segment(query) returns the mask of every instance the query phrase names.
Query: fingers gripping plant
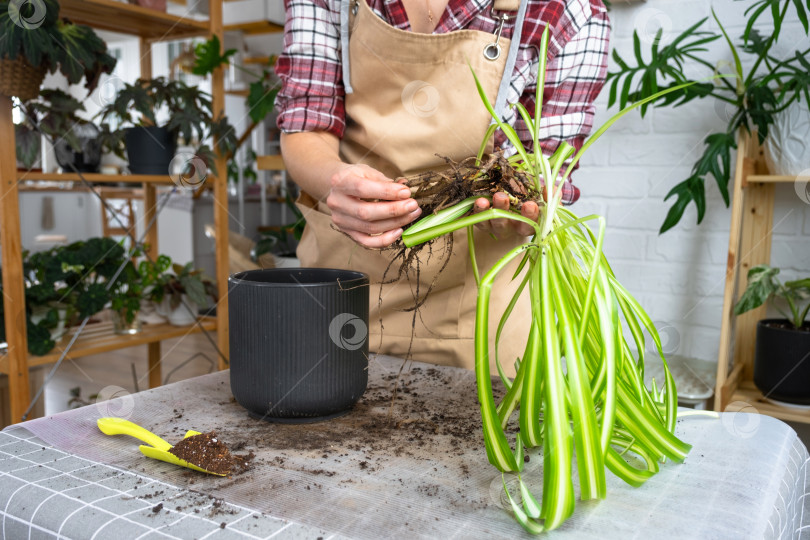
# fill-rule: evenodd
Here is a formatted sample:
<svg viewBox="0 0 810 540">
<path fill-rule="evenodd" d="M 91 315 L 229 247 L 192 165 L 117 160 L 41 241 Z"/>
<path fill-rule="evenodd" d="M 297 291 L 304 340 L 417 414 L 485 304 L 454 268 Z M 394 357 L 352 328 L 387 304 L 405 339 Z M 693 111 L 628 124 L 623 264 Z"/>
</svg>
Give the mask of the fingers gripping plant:
<svg viewBox="0 0 810 540">
<path fill-rule="evenodd" d="M 536 231 L 530 241 L 513 249 L 482 276 L 476 275 L 478 290 L 475 335 L 475 366 L 486 450 L 490 463 L 503 473 L 517 473 L 520 498 L 510 493 L 504 476 L 504 487 L 516 520 L 528 531 L 535 534 L 558 527 L 574 510 L 572 463 L 576 460 L 582 500 L 606 497 L 606 468 L 633 486 L 639 486 L 656 473 L 665 458 L 682 462 L 691 447 L 674 436 L 677 401 L 675 384 L 665 362 L 665 380 L 662 389 L 644 387 L 645 328 L 663 360 L 660 338 L 648 315 L 616 278 L 602 252 L 606 221 L 595 215 L 579 218 L 561 206 L 562 184 L 588 147 L 625 113 L 679 87 L 671 88 L 637 103 L 613 117 L 577 150 L 564 142 L 551 157 L 544 156 L 538 143 L 548 43 L 548 30 L 542 38 L 534 118 L 521 104 L 516 105 L 534 140 L 533 150 L 527 151 L 512 127 L 501 122 L 475 77 L 482 100 L 495 120 L 484 141 L 499 127 L 518 151 L 509 161 L 516 171 L 529 177 L 529 190 L 543 210 L 537 223 L 513 211 L 493 209 L 469 216 L 475 197 L 422 219 L 403 233 L 404 244 L 410 248 L 462 228 L 467 228 L 473 265 L 476 269 L 472 225 L 491 219 L 503 218 L 527 223 Z M 517 361 L 514 380 L 506 377 L 499 362 L 498 369 L 507 391 L 501 402 L 495 404 L 489 370 L 489 302 L 495 277 L 519 256 L 521 261 L 513 279 L 521 279 L 520 286 L 500 319 L 495 338 L 495 352 L 505 323 L 522 292 L 528 287 L 532 314 L 532 324 L 522 358 Z M 543 490 L 539 500 L 532 494 L 522 476 L 524 448 L 543 448 Z M 620 320 L 624 320 L 638 352 L 634 357 Z M 598 222 L 597 234 L 585 225 L 589 220 Z M 544 198 L 542 180 L 559 177 L 558 183 L 546 182 Z M 483 144 L 477 159 L 483 158 Z"/>
</svg>

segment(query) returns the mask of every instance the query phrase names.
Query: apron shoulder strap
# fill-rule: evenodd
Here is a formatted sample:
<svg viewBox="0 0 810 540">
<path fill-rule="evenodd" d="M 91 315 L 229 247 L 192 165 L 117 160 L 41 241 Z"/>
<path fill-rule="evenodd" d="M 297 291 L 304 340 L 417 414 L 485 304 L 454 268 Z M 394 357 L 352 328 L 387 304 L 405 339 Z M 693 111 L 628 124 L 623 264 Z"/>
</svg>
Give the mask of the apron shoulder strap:
<svg viewBox="0 0 810 540">
<path fill-rule="evenodd" d="M 356 0 L 343 0 L 341 4 L 340 13 L 340 32 L 342 74 L 344 88 L 345 94 L 352 94 L 353 90 L 351 83 L 350 76 L 349 33 L 350 19 L 351 11 L 354 5 L 356 10 Z"/>
<path fill-rule="evenodd" d="M 505 4 L 512 5 L 519 5 L 513 32 L 503 74 L 496 99 L 494 109 L 498 117 L 502 119 L 506 108 L 506 99 L 510 86 L 519 47 L 522 36 L 522 31 L 528 3 L 528 0 L 495 0 L 493 9 L 498 10 L 512 10 L 505 8 L 498 7 Z"/>
</svg>

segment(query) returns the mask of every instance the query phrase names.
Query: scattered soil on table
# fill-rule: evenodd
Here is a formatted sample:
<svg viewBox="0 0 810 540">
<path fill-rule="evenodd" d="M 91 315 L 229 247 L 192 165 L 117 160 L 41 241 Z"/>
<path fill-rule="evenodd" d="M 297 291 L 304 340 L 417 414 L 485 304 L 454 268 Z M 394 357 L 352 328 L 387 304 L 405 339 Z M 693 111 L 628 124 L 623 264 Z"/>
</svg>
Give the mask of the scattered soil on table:
<svg viewBox="0 0 810 540">
<path fill-rule="evenodd" d="M 228 399 L 219 386 L 181 409 L 176 402 L 167 403 L 169 412 L 176 406 L 184 414 L 182 419 L 168 418 L 169 428 L 184 433 L 190 424 L 215 426 L 217 440 L 225 442 L 233 457 L 236 449 L 255 457 L 245 475 L 232 468 L 229 479 L 187 471 L 182 474 L 185 489 L 227 498 L 238 495 L 250 501 L 263 511 L 279 510 L 306 500 L 327 505 L 337 491 L 375 490 L 380 480 L 389 486 L 392 496 L 401 498 L 428 497 L 445 510 L 486 508 L 491 504 L 487 490 L 469 489 L 480 481 L 489 481 L 483 473 L 486 463 L 474 372 L 461 370 L 449 370 L 408 362 L 399 371 L 399 365 L 389 365 L 371 377 L 366 392 L 348 414 L 327 421 L 308 424 L 286 424 L 261 421 L 249 416 L 244 408 Z M 196 500 L 180 504 L 219 524 L 216 514 L 224 510 L 211 501 Z M 496 376 L 492 382 L 496 399 L 504 395 L 505 390 Z M 458 477 L 463 485 L 449 489 L 444 482 L 447 477 Z M 403 474 L 404 470 L 414 471 L 412 475 Z M 209 410 L 200 403 L 212 404 Z"/>
<path fill-rule="evenodd" d="M 255 456 L 253 452 L 241 456 L 232 454 L 225 443 L 218 437 L 215 431 L 211 431 L 183 439 L 171 448 L 169 452 L 179 458 L 213 473 L 227 475 L 244 472 L 250 468 L 250 463 Z M 234 447 L 244 448 L 245 444 L 241 443 Z"/>
<path fill-rule="evenodd" d="M 243 421 L 220 428 L 219 432 L 236 446 L 258 449 L 274 449 L 274 456 L 261 459 L 259 463 L 308 473 L 313 482 L 317 476 L 328 477 L 334 476 L 335 461 L 346 462 L 364 473 L 380 471 L 392 457 L 407 457 L 418 461 L 429 460 L 432 468 L 439 455 L 456 457 L 482 453 L 483 441 L 480 417 L 470 412 L 479 409 L 475 389 L 474 374 L 470 372 L 461 377 L 458 371 L 452 375 L 434 368 L 415 367 L 405 370 L 401 377 L 395 372 L 384 376 L 382 382 L 370 382 L 366 392 L 350 413 L 327 422 L 298 425 L 256 421 L 246 415 Z M 304 454 L 312 460 L 310 466 L 292 465 L 289 457 Z M 471 475 L 469 465 L 452 458 L 449 462 L 458 462 L 458 473 L 467 478 Z M 501 382 L 493 380 L 493 388 L 496 398 L 504 392 Z"/>
</svg>

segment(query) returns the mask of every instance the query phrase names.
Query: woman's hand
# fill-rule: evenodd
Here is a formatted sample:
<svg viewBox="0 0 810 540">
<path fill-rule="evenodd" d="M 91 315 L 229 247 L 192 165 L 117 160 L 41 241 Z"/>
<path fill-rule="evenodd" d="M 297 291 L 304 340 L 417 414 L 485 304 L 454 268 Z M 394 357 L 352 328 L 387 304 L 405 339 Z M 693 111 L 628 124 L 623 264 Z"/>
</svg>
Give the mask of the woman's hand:
<svg viewBox="0 0 810 540">
<path fill-rule="evenodd" d="M 518 221 L 506 219 L 495 219 L 479 224 L 479 225 L 492 233 L 498 238 L 504 238 L 511 235 L 531 236 L 535 231 L 530 225 Z M 510 202 L 508 196 L 502 192 L 498 192 L 493 195 L 491 205 L 489 200 L 483 197 L 476 200 L 474 207 L 474 213 L 482 212 L 492 207 L 496 209 L 508 210 L 510 206 Z M 539 215 L 539 206 L 534 202 L 530 201 L 523 204 L 521 208 L 521 215 L 536 222 Z"/>
<path fill-rule="evenodd" d="M 366 165 L 352 165 L 344 164 L 331 178 L 331 187 L 326 202 L 331 211 L 333 224 L 347 234 L 359 244 L 368 248 L 382 248 L 391 245 L 401 236 L 403 227 L 418 218 L 422 212 L 416 201 L 412 198 L 408 187 L 393 181 L 378 171 Z"/>
<path fill-rule="evenodd" d="M 288 171 L 295 182 L 315 199 L 326 202 L 331 210 L 333 224 L 361 245 L 371 248 L 384 248 L 395 242 L 402 233 L 402 227 L 415 220 L 421 213 L 417 202 L 411 198 L 409 188 L 393 181 L 378 171 L 366 165 L 348 165 L 339 158 L 339 139 L 330 132 L 319 132 L 281 133 L 281 144 L 284 161 Z"/>
</svg>

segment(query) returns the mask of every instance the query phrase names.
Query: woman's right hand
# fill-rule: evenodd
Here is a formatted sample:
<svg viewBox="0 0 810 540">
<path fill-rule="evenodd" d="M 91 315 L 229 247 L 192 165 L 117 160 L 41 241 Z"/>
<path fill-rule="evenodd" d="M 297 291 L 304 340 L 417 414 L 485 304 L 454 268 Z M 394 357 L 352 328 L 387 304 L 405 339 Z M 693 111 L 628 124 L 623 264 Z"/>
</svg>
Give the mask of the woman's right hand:
<svg viewBox="0 0 810 540">
<path fill-rule="evenodd" d="M 401 236 L 403 227 L 418 218 L 422 214 L 417 201 L 411 198 L 410 190 L 407 186 L 395 182 L 371 167 L 361 164 L 356 165 L 344 164 L 331 176 L 331 186 L 326 202 L 331 211 L 334 225 L 361 245 L 368 248 L 382 248 L 390 246 Z"/>
</svg>

